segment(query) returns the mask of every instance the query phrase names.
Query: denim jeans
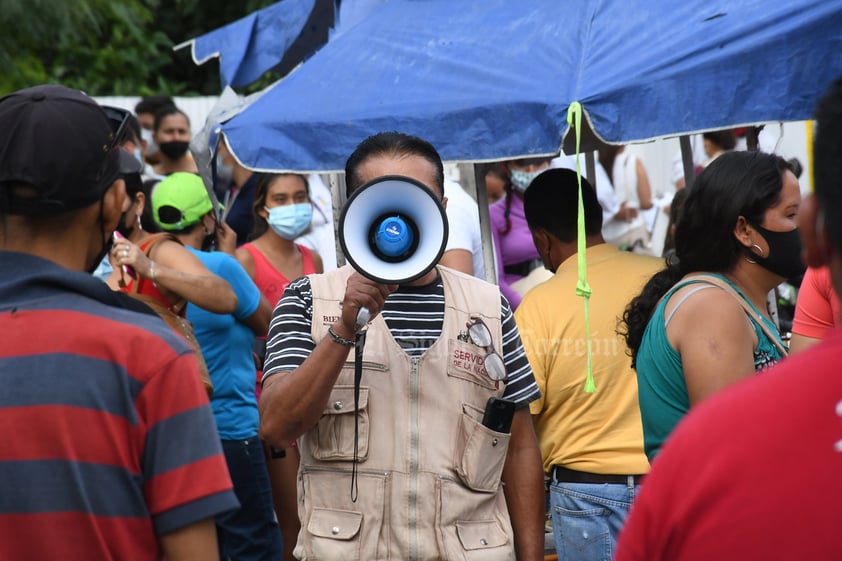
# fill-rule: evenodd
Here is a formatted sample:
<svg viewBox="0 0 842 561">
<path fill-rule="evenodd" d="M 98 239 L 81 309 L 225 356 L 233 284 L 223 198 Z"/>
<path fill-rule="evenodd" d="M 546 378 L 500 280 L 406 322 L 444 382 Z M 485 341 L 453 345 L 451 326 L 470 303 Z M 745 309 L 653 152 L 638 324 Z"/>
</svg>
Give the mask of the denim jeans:
<svg viewBox="0 0 842 561">
<path fill-rule="evenodd" d="M 559 482 L 553 481 L 550 487 L 550 497 L 552 521 L 555 545 L 559 561 L 610 561 L 614 553 L 617 537 L 639 488 L 631 479 L 629 484 L 591 484 Z"/>
<path fill-rule="evenodd" d="M 262 444 L 256 435 L 256 437 L 242 441 L 222 440 L 222 446 L 235 493 L 240 503 L 239 509 L 219 515 L 215 518 L 220 557 L 224 561 L 280 561 L 282 553 L 282 541 L 279 527 L 275 517 L 270 484 Z"/>
</svg>

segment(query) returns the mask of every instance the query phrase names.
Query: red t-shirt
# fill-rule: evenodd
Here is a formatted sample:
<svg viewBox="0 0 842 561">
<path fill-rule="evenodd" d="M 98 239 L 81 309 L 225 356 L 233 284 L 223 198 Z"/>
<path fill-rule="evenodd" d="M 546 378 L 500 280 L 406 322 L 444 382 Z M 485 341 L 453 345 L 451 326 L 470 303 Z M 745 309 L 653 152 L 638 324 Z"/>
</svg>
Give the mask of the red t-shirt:
<svg viewBox="0 0 842 561">
<path fill-rule="evenodd" d="M 842 329 L 837 329 L 810 350 L 781 362 L 767 373 L 732 386 L 695 407 L 674 432 L 655 461 L 620 535 L 615 561 L 681 560 L 686 561 L 767 561 L 772 559 L 827 560 L 842 558 L 842 398 L 842 377 L 838 373 L 842 356 Z"/>
<path fill-rule="evenodd" d="M 808 268 L 801 284 L 798 294 L 792 328 L 792 332 L 800 335 L 817 339 L 822 338 L 827 330 L 838 324 L 840 316 L 840 302 L 833 289 L 828 266 L 818 268 Z"/>
</svg>

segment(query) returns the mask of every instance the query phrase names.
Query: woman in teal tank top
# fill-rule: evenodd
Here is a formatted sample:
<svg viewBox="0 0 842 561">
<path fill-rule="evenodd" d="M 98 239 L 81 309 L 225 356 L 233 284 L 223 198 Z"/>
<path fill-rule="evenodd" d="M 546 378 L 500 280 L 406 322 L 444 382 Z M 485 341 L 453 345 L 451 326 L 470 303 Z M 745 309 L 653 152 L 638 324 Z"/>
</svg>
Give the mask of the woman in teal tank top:
<svg viewBox="0 0 842 561">
<path fill-rule="evenodd" d="M 698 402 L 726 386 L 761 371 L 783 358 L 786 352 L 775 324 L 769 319 L 766 301 L 768 292 L 783 281 L 803 275 L 796 219 L 800 201 L 800 188 L 787 162 L 778 156 L 752 152 L 729 152 L 719 157 L 703 170 L 688 191 L 686 202 L 676 228 L 676 255 L 665 270 L 655 275 L 626 309 L 623 319 L 626 339 L 637 374 L 646 453 L 651 462 L 679 420 Z"/>
</svg>

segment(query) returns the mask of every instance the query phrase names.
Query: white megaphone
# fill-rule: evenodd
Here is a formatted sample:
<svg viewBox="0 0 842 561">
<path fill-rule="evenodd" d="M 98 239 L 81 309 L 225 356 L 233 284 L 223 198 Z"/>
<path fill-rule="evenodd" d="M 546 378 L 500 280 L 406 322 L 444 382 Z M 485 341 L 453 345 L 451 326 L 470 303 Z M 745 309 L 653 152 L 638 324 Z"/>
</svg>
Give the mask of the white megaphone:
<svg viewBox="0 0 842 561">
<path fill-rule="evenodd" d="M 413 179 L 401 176 L 384 176 L 362 186 L 354 191 L 343 208 L 339 218 L 338 240 L 345 257 L 354 269 L 369 279 L 385 284 L 403 284 L 417 279 L 428 273 L 438 262 L 445 249 L 448 236 L 448 227 L 445 212 L 437 195 L 427 187 Z"/>
</svg>

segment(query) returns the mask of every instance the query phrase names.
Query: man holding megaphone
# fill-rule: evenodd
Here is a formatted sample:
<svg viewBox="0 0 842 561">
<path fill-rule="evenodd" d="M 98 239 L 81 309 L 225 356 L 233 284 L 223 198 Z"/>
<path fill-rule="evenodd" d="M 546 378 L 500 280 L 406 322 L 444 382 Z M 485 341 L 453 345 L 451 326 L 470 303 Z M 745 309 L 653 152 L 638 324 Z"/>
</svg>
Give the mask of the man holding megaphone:
<svg viewBox="0 0 842 561">
<path fill-rule="evenodd" d="M 527 405 L 541 395 L 525 355 L 509 304 L 494 285 L 437 265 L 447 238 L 442 162 L 435 148 L 424 140 L 399 133 L 380 133 L 363 141 L 345 163 L 349 197 L 340 217 L 339 239 L 350 265 L 328 273 L 304 277 L 290 284 L 276 308 L 270 329 L 260 405 L 262 437 L 279 448 L 296 439 L 302 455 L 297 487 L 301 529 L 294 553 L 298 559 L 452 559 L 479 555 L 485 560 L 539 560 L 543 558 L 544 490 L 541 457 Z"/>
</svg>

